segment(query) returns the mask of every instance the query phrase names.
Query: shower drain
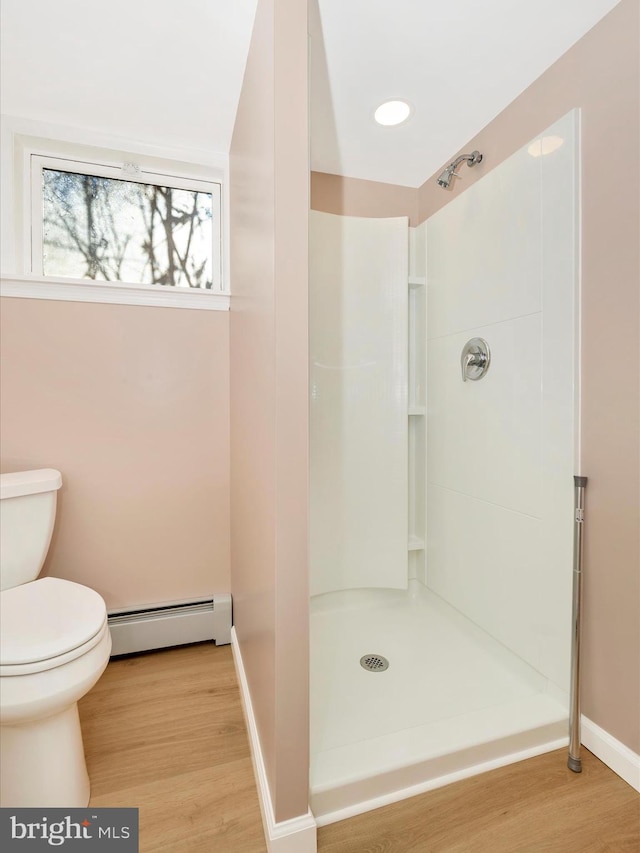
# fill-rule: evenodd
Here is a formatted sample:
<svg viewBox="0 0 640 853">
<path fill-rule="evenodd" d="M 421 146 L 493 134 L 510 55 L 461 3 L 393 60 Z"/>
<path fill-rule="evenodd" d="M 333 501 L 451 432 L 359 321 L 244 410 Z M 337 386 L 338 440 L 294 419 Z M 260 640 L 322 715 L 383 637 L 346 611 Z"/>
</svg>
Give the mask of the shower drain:
<svg viewBox="0 0 640 853">
<path fill-rule="evenodd" d="M 389 666 L 389 661 L 384 656 L 376 654 L 366 654 L 360 660 L 360 665 L 365 669 L 372 672 L 381 672 L 387 670 Z"/>
</svg>

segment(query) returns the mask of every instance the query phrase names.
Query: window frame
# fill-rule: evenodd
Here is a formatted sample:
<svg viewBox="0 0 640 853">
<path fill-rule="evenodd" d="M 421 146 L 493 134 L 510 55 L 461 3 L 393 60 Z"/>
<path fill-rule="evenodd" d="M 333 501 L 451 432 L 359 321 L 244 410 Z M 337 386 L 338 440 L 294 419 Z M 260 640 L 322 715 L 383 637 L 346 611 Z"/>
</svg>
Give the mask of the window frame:
<svg viewBox="0 0 640 853">
<path fill-rule="evenodd" d="M 45 169 L 145 184 L 200 192 L 212 195 L 212 205 L 214 216 L 212 232 L 212 265 L 213 285 L 208 291 L 219 294 L 223 292 L 221 206 L 221 184 L 211 181 L 206 182 L 190 178 L 184 178 L 169 174 L 150 171 L 133 164 L 115 166 L 32 153 L 30 157 L 30 181 L 31 185 L 30 200 L 31 226 L 30 230 L 31 238 L 27 247 L 28 255 L 25 259 L 25 268 L 36 276 L 47 279 L 68 277 L 45 276 L 43 270 L 43 170 Z M 148 286 L 172 292 L 186 292 L 198 290 L 168 285 L 148 284 Z M 90 286 L 108 283 L 101 279 L 81 278 Z M 113 280 L 112 283 L 136 287 L 143 283 Z"/>
<path fill-rule="evenodd" d="M 231 302 L 229 286 L 229 225 L 228 154 L 173 148 L 164 148 L 144 143 L 124 145 L 122 138 L 3 116 L 4 151 L 2 161 L 2 223 L 3 266 L 0 278 L 0 296 L 79 302 L 229 311 Z M 182 188 L 195 189 L 214 194 L 213 204 L 217 207 L 219 199 L 218 233 L 214 233 L 214 261 L 218 274 L 218 288 L 207 289 L 48 276 L 41 275 L 42 266 L 33 264 L 34 216 L 40 210 L 40 225 L 36 224 L 36 239 L 42 244 L 42 201 L 32 202 L 37 187 L 41 200 L 42 186 L 41 165 L 34 182 L 34 157 L 46 161 L 45 167 L 59 162 L 62 170 Z"/>
</svg>

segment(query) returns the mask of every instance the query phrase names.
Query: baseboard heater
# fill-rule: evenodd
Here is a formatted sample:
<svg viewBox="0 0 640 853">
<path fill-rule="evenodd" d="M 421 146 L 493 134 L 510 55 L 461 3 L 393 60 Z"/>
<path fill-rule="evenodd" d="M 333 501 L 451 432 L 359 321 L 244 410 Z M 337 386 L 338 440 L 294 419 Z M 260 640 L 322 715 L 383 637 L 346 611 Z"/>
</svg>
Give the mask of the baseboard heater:
<svg viewBox="0 0 640 853">
<path fill-rule="evenodd" d="M 109 627 L 112 639 L 112 656 L 116 656 L 210 640 L 214 640 L 217 645 L 229 644 L 232 621 L 232 600 L 230 594 L 217 594 L 212 598 L 171 603 L 128 610 L 124 609 L 111 611 L 108 616 Z"/>
</svg>

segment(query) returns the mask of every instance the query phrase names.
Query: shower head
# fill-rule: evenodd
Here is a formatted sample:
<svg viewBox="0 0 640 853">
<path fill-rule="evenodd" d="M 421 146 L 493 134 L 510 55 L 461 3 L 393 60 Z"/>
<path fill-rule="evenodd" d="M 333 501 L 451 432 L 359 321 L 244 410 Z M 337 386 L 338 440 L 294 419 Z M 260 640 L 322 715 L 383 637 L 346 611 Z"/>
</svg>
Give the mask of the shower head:
<svg viewBox="0 0 640 853">
<path fill-rule="evenodd" d="M 471 154 L 467 154 L 459 156 L 447 166 L 445 170 L 441 173 L 437 179 L 438 185 L 445 189 L 449 188 L 453 177 L 459 177 L 458 173 L 454 170 L 465 160 L 469 167 L 475 166 L 483 160 L 483 155 L 475 149 Z"/>
<path fill-rule="evenodd" d="M 454 169 L 453 165 L 449 165 L 440 175 L 437 180 L 438 185 L 446 189 L 449 187 L 451 182 L 454 175 Z"/>
</svg>

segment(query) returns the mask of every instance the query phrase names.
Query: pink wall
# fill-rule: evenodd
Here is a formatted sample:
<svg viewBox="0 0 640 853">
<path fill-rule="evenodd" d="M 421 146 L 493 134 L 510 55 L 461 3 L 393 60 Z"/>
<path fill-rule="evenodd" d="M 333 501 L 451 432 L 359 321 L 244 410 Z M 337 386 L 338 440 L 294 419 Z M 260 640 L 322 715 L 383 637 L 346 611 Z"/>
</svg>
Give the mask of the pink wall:
<svg viewBox="0 0 640 853">
<path fill-rule="evenodd" d="M 233 138 L 230 161 L 232 308 L 231 317 L 231 547 L 234 618 L 255 714 L 277 822 L 308 812 L 308 592 L 307 539 L 308 403 L 307 236 L 308 186 L 306 4 L 293 0 L 259 0 L 256 19 Z"/>
<path fill-rule="evenodd" d="M 55 532 L 43 572 L 83 583 L 98 590 L 113 608 L 202 596 L 229 590 L 229 492 L 228 313 L 206 311 L 4 298 L 1 302 L 1 406 L 2 471 L 13 471 L 41 467 L 57 467 L 63 474 Z"/>
<path fill-rule="evenodd" d="M 587 499 L 588 523 L 586 534 L 584 621 L 583 711 L 589 718 L 634 750 L 640 753 L 640 540 L 639 419 L 640 271 L 638 236 L 640 232 L 639 115 L 640 92 L 639 7 L 637 0 L 623 0 L 614 9 L 459 152 L 480 149 L 485 158 L 480 167 L 464 170 L 452 193 L 443 191 L 434 180 L 440 169 L 416 191 L 419 223 L 426 219 L 572 108 L 581 107 L 582 185 L 582 472 L 590 478 Z M 368 215 L 344 178 L 344 191 L 333 185 L 312 197 L 314 209 L 351 215 Z M 390 192 L 384 184 L 373 215 L 395 215 L 394 203 L 384 210 Z"/>
<path fill-rule="evenodd" d="M 335 214 L 379 218 L 407 216 L 411 227 L 419 224 L 418 213 L 418 197 L 415 188 L 340 176 L 321 172 L 311 172 L 311 209 Z"/>
</svg>

